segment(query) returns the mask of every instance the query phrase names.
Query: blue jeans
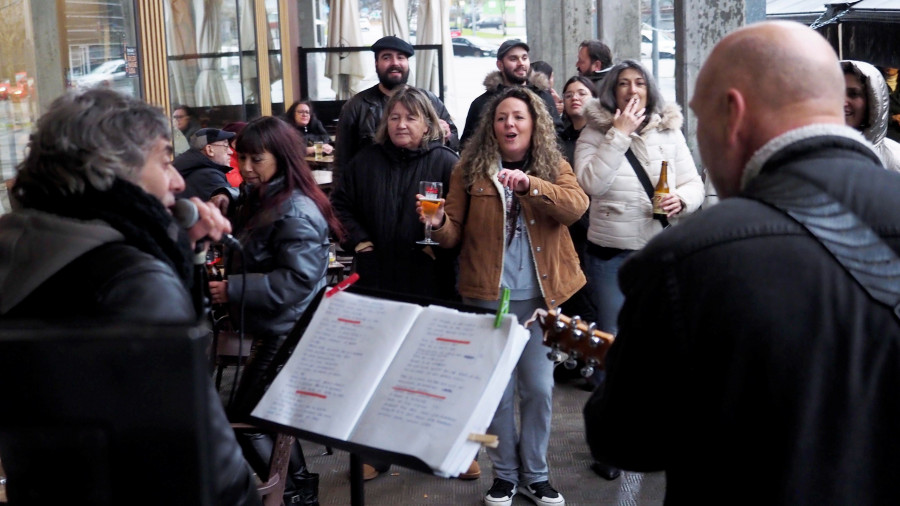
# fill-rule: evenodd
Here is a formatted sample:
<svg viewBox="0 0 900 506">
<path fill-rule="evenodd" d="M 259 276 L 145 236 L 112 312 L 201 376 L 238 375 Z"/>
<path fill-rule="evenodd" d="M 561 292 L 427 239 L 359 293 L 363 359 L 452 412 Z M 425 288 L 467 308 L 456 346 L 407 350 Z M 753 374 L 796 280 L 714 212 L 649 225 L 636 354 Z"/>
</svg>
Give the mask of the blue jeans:
<svg viewBox="0 0 900 506">
<path fill-rule="evenodd" d="M 589 253 L 586 256 L 586 274 L 590 280 L 592 291 L 592 299 L 597 312 L 597 329 L 616 335 L 618 329 L 617 322 L 618 314 L 624 302 L 624 295 L 621 291 L 618 284 L 618 273 L 621 266 L 633 250 L 625 250 L 607 260 L 602 259 Z"/>
<path fill-rule="evenodd" d="M 542 332 L 540 326 L 536 324 L 530 328 L 530 338 L 518 362 L 487 432 L 498 436 L 500 445 L 496 448 L 488 448 L 487 452 L 492 462 L 495 476 L 518 485 L 525 485 L 548 480 L 549 474 L 547 459 L 552 411 L 553 362 L 547 358 L 548 348 L 542 344 Z M 538 307 L 545 308 L 546 304 L 542 297 L 528 300 L 510 301 L 509 312 L 516 314 L 520 323 L 526 321 Z M 466 304 L 493 309 L 497 307 L 498 301 L 487 301 L 464 298 Z M 517 392 L 519 403 L 519 423 L 521 430 L 517 430 L 515 402 Z"/>
</svg>

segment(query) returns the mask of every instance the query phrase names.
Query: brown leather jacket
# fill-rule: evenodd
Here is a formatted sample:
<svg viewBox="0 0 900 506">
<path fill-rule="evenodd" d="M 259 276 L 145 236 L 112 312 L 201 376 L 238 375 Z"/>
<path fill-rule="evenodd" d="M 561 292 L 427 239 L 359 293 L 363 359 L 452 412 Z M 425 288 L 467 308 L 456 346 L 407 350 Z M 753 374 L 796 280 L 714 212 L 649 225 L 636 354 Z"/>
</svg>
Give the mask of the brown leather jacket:
<svg viewBox="0 0 900 506">
<path fill-rule="evenodd" d="M 450 188 L 445 205 L 446 219 L 441 228 L 434 230 L 434 237 L 444 247 L 453 247 L 462 242 L 459 260 L 459 291 L 462 296 L 484 300 L 495 300 L 499 298 L 505 242 L 504 238 L 505 209 L 502 189 L 497 180 L 478 179 L 470 186 L 465 186 L 461 169 L 457 165 L 451 176 Z M 577 183 L 573 170 L 564 160 L 560 165 L 558 178 L 551 182 L 530 175 L 530 189 L 526 195 L 520 195 L 521 211 L 527 224 L 531 248 L 542 293 L 549 308 L 559 306 L 586 283 L 585 277 L 581 270 L 567 227 L 579 219 L 589 206 L 589 199 Z"/>
</svg>

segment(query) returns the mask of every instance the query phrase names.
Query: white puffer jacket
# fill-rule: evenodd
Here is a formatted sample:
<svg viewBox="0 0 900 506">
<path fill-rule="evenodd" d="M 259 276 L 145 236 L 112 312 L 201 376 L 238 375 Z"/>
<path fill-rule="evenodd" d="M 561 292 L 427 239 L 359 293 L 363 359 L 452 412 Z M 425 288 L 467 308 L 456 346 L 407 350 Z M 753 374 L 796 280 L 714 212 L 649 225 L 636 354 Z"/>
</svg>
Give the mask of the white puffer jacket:
<svg viewBox="0 0 900 506">
<path fill-rule="evenodd" d="M 643 129 L 628 136 L 612 126 L 613 115 L 601 106 L 595 98 L 584 109 L 588 121 L 577 142 L 575 150 L 575 172 L 579 183 L 591 199 L 588 241 L 600 246 L 632 250 L 640 249 L 656 234 L 662 230 L 661 224 L 652 218 L 652 204 L 625 155 L 630 147 L 647 173 L 654 187 L 659 178 L 662 160 L 668 161 L 667 180 L 671 191 L 683 201 L 684 208 L 680 216 L 696 211 L 703 202 L 704 194 L 703 184 L 681 131 L 683 120 L 679 105 L 673 104 L 665 106 L 661 114 L 653 113 Z"/>
<path fill-rule="evenodd" d="M 900 172 L 900 144 L 887 137 L 889 110 L 889 95 L 890 91 L 880 71 L 872 65 L 865 62 L 852 60 L 844 60 L 840 63 L 847 62 L 857 68 L 868 80 L 866 85 L 868 113 L 868 125 L 861 131 L 866 139 L 874 145 L 876 153 L 880 157 L 885 168 L 892 171 Z"/>
</svg>

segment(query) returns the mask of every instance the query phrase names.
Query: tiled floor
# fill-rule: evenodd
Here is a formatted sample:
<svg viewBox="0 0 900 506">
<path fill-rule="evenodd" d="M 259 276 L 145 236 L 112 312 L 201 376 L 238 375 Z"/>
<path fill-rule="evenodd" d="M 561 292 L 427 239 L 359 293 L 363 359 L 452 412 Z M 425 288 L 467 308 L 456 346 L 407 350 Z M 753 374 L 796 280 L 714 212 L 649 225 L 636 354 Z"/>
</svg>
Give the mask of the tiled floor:
<svg viewBox="0 0 900 506">
<path fill-rule="evenodd" d="M 594 474 L 589 468 L 590 463 L 588 450 L 584 438 L 581 409 L 589 394 L 568 385 L 556 387 L 554 398 L 554 414 L 549 453 L 551 482 L 564 496 L 568 505 L 632 505 L 645 506 L 663 504 L 665 481 L 662 473 L 643 474 L 625 473 L 614 481 L 607 481 Z M 394 466 L 388 474 L 366 483 L 365 501 L 368 506 L 428 505 L 482 505 L 482 496 L 492 484 L 490 461 L 483 452 L 478 459 L 482 469 L 482 477 L 474 481 L 445 479 Z M 312 471 L 320 474 L 320 505 L 350 505 L 348 472 L 349 456 L 344 452 L 336 450 L 333 455 L 325 456 L 321 445 L 304 442 L 305 455 Z M 531 505 L 531 501 L 520 495 L 513 500 L 514 506 Z"/>
</svg>

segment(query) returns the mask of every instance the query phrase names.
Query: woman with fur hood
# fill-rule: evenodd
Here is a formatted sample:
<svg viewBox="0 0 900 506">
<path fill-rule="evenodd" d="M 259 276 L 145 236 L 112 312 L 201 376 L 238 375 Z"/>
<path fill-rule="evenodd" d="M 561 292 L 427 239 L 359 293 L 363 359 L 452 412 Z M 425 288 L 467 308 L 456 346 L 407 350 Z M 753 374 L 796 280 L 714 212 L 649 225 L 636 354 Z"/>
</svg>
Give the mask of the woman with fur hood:
<svg viewBox="0 0 900 506">
<path fill-rule="evenodd" d="M 653 218 L 651 201 L 625 153 L 631 150 L 654 188 L 660 176 L 662 161 L 668 161 L 667 180 L 671 193 L 661 202 L 669 220 L 694 212 L 700 207 L 704 197 L 703 185 L 681 130 L 683 117 L 678 106 L 665 104 L 652 77 L 640 63 L 626 59 L 612 68 L 604 81 L 597 100 L 591 101 L 585 108 L 587 123 L 577 142 L 575 152 L 575 170 L 579 183 L 591 199 L 587 254 L 587 274 L 594 291 L 593 296 L 598 315 L 598 328 L 611 333 L 617 333 L 617 316 L 624 299 L 617 282 L 618 269 L 631 252 L 640 249 L 663 228 L 661 221 Z"/>
<path fill-rule="evenodd" d="M 886 169 L 900 173 L 900 143 L 886 137 L 888 129 L 889 114 L 889 90 L 880 71 L 866 62 L 851 60 L 840 61 L 846 82 L 845 121 L 847 125 L 861 132 L 866 139 L 873 144 L 876 152 Z"/>
<path fill-rule="evenodd" d="M 449 193 L 432 219 L 433 237 L 444 249 L 460 245 L 458 290 L 467 304 L 496 310 L 502 287 L 509 288 L 509 311 L 525 322 L 537 308 L 556 307 L 564 303 L 586 283 L 567 229 L 587 210 L 588 198 L 579 186 L 571 168 L 559 152 L 552 120 L 541 98 L 524 86 L 512 86 L 501 91 L 486 107 L 479 126 L 452 173 Z M 518 491 L 542 505 L 564 505 L 563 496 L 550 485 L 547 457 L 552 407 L 553 363 L 547 359 L 540 329 L 534 326 L 487 432 L 499 436 L 499 447 L 486 450 L 492 461 L 495 479 L 483 502 L 490 506 L 509 506 Z M 517 418 L 515 398 L 520 400 Z"/>
</svg>

